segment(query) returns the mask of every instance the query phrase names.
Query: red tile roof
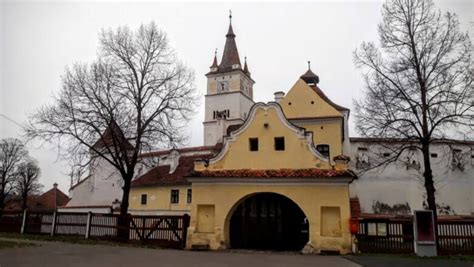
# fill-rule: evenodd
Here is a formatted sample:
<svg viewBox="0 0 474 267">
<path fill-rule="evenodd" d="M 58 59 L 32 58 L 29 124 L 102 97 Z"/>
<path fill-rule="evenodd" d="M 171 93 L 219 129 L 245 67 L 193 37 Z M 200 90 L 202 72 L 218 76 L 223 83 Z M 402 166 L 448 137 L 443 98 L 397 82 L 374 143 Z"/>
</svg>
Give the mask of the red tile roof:
<svg viewBox="0 0 474 267">
<path fill-rule="evenodd" d="M 373 143 L 402 142 L 417 142 L 417 140 L 409 140 L 405 139 L 395 138 L 365 137 L 350 137 L 350 142 L 358 142 Z M 453 144 L 468 145 L 474 145 L 474 140 L 462 140 L 450 139 L 446 139 L 442 138 L 444 139 L 432 139 L 431 143 L 436 143 L 440 144 L 445 143 Z"/>
<path fill-rule="evenodd" d="M 231 170 L 223 170 L 211 171 L 207 170 L 203 171 L 196 171 L 191 174 L 192 177 L 216 177 L 249 178 L 290 178 L 327 178 L 350 177 L 356 178 L 356 175 L 352 172 L 348 170 L 338 170 L 328 169 L 330 170 L 322 169 L 312 168 L 310 169 L 280 169 L 258 170 L 247 169 Z"/>
<path fill-rule="evenodd" d="M 33 211 L 52 211 L 59 207 L 66 205 L 70 201 L 69 197 L 56 187 L 54 187 L 41 195 L 33 195 L 28 197 L 27 202 L 27 206 L 28 210 Z M 21 211 L 21 206 L 22 201 L 20 197 L 16 196 L 9 200 L 9 203 L 6 205 L 5 210 L 10 211 Z"/>
<path fill-rule="evenodd" d="M 219 152 L 222 147 L 222 145 L 223 144 L 219 143 L 214 146 L 203 146 L 193 147 L 181 148 L 158 151 L 155 151 L 141 154 L 142 157 L 149 157 L 160 156 L 169 154 L 172 150 L 176 150 L 180 153 L 193 152 L 203 152 L 207 151 L 214 152 Z"/>
<path fill-rule="evenodd" d="M 131 187 L 153 186 L 162 185 L 184 185 L 189 184 L 189 181 L 185 178 L 194 171 L 194 164 L 195 160 L 209 158 L 213 156 L 211 153 L 206 155 L 181 156 L 179 159 L 179 164 L 176 169 L 173 173 L 169 173 L 170 169 L 169 165 L 158 166 L 153 168 L 149 171 L 143 175 L 132 181 Z"/>
</svg>

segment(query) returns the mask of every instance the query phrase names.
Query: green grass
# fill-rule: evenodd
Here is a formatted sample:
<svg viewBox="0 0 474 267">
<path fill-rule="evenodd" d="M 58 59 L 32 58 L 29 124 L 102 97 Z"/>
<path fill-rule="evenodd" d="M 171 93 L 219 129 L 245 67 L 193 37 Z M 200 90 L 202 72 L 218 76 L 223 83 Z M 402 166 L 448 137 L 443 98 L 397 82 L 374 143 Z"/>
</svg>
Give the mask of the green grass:
<svg viewBox="0 0 474 267">
<path fill-rule="evenodd" d="M 4 240 L 0 240 L 0 249 L 11 248 L 15 248 L 28 247 L 35 246 L 38 244 L 35 244 L 27 242 L 9 241 Z"/>
<path fill-rule="evenodd" d="M 148 244 L 137 241 L 120 242 L 103 240 L 93 239 L 85 239 L 84 237 L 72 236 L 54 236 L 48 235 L 28 234 L 22 235 L 18 233 L 0 233 L 0 238 L 9 238 L 26 240 L 43 241 L 65 242 L 68 243 L 90 245 L 97 245 L 120 246 L 131 247 L 152 248 L 154 249 L 159 248 L 163 248 L 152 244 Z"/>
</svg>

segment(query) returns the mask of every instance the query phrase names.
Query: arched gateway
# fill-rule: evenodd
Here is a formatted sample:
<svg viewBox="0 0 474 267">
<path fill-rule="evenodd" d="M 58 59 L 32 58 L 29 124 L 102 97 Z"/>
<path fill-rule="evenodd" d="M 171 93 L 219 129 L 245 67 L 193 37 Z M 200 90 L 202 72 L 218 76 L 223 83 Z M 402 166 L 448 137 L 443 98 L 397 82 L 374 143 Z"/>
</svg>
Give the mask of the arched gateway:
<svg viewBox="0 0 474 267">
<path fill-rule="evenodd" d="M 300 250 L 306 245 L 309 240 L 309 236 L 308 221 L 303 211 L 290 199 L 282 195 L 274 193 L 257 193 L 245 198 L 237 204 L 236 208 L 231 211 L 229 226 L 230 248 L 256 249 L 271 250 Z"/>
<path fill-rule="evenodd" d="M 221 150 L 213 157 L 195 162 L 193 173 L 187 178 L 192 184 L 193 195 L 190 226 L 188 230 L 187 249 L 223 249 L 230 248 L 288 250 L 299 250 L 304 247 L 306 251 L 317 253 L 324 250 L 338 251 L 347 254 L 350 250 L 351 237 L 348 226 L 350 214 L 348 185 L 354 178 L 353 173 L 347 170 L 347 157 L 335 157 L 334 164 L 328 157 L 321 154 L 314 145 L 312 133 L 289 122 L 283 113 L 282 107 L 276 102 L 266 104 L 260 103 L 253 105 L 244 123 L 224 137 Z M 301 80 L 297 83 L 301 90 L 313 90 Z"/>
</svg>

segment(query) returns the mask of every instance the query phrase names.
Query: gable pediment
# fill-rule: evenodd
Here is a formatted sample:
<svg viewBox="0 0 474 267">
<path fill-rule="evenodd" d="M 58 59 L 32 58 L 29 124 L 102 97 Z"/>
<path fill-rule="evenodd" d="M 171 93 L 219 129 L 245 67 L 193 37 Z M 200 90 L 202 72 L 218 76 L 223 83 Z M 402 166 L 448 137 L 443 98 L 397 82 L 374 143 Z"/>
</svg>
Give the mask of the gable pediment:
<svg viewBox="0 0 474 267">
<path fill-rule="evenodd" d="M 316 150 L 313 144 L 312 132 L 309 132 L 304 129 L 294 125 L 287 120 L 279 104 L 274 102 L 267 103 L 269 104 L 259 103 L 255 104 L 252 108 L 247 119 L 242 126 L 232 132 L 224 138 L 223 148 L 220 153 L 213 158 L 206 164 L 207 166 L 196 164 L 196 170 L 206 169 L 211 170 L 261 169 L 287 169 L 318 168 L 325 169 L 331 167 L 328 160 Z M 284 142 L 284 150 L 277 150 L 275 147 L 275 138 L 283 138 Z M 258 139 L 258 151 L 251 151 L 250 146 L 250 139 Z"/>
<path fill-rule="evenodd" d="M 335 104 L 325 96 L 319 88 L 315 84 L 313 88 L 301 79 L 298 80 L 289 91 L 280 103 L 281 106 L 285 115 L 288 119 L 303 118 L 333 117 L 343 117 L 341 110 L 346 109 Z"/>
</svg>

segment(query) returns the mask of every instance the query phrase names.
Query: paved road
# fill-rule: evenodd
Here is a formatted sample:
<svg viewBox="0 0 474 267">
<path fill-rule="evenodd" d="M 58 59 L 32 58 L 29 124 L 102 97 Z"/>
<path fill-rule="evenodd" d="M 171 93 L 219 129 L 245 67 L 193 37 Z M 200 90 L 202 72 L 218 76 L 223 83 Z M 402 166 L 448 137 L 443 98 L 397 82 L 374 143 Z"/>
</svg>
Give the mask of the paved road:
<svg viewBox="0 0 474 267">
<path fill-rule="evenodd" d="M 27 240 L 27 242 L 37 243 L 41 246 L 31 247 L 0 249 L 0 267 L 46 266 L 51 267 L 77 267 L 81 266 L 96 267 L 110 267 L 157 266 L 162 267 L 173 266 L 204 266 L 208 267 L 221 266 L 225 267 L 240 266 L 252 267 L 289 266 L 320 266 L 343 267 L 371 266 L 382 267 L 439 267 L 443 266 L 454 267 L 474 267 L 474 262 L 447 260 L 416 259 L 386 256 L 329 256 L 303 255 L 292 253 L 277 253 L 246 251 L 204 252 L 186 251 L 167 249 L 156 249 L 95 245 L 83 245 L 57 242 L 31 241 Z"/>
<path fill-rule="evenodd" d="M 356 256 L 345 256 L 345 258 L 349 259 L 364 266 L 391 267 L 430 267 L 442 267 L 446 266 L 451 267 L 474 267 L 474 262 L 453 260 L 441 259 L 420 259 L 410 258 L 391 256 L 379 256 L 361 255 Z"/>
<path fill-rule="evenodd" d="M 166 249 L 155 249 L 90 245 L 83 245 L 54 242 L 40 242 L 41 246 L 7 249 L 0 249 L 0 267 L 42 266 L 53 267 L 77 267 L 82 266 L 99 267 L 109 267 L 156 266 L 164 267 L 169 266 L 204 266 L 208 267 L 221 266 L 246 266 L 250 267 L 291 266 L 323 266 L 346 267 L 360 266 L 342 257 L 336 256 L 303 255 L 284 253 L 246 252 L 205 252 L 185 251 Z"/>
</svg>

